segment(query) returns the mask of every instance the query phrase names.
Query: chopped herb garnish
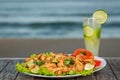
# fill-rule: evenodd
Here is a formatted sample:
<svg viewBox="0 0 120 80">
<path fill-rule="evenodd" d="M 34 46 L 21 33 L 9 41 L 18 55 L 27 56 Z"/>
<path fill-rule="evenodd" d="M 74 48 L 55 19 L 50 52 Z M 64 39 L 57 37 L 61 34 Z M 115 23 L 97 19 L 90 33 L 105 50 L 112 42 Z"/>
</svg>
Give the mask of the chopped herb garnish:
<svg viewBox="0 0 120 80">
<path fill-rule="evenodd" d="M 40 66 L 44 64 L 45 62 L 46 61 L 41 61 L 37 64 Z"/>
<path fill-rule="evenodd" d="M 36 57 L 36 54 L 32 54 L 31 56 L 30 54 L 30 58 L 32 58 Z"/>
<path fill-rule="evenodd" d="M 41 62 L 34 61 L 34 64 L 41 66 L 42 65 L 46 62 L 43 61 L 39 61 Z"/>
<path fill-rule="evenodd" d="M 82 54 L 86 56 L 86 52 L 81 52 Z"/>
<path fill-rule="evenodd" d="M 51 53 L 48 53 L 47 51 L 46 56 L 46 57 L 50 57 Z"/>
<path fill-rule="evenodd" d="M 74 60 L 71 58 L 67 59 L 64 60 L 64 65 L 69 66 L 74 64 Z"/>
</svg>

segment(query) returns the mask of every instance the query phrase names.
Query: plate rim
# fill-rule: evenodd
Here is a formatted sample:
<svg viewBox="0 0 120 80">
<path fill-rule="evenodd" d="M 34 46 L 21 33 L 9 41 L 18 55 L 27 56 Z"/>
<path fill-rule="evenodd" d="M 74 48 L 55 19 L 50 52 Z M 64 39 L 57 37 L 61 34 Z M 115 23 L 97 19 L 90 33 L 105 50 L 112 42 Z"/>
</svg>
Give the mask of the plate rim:
<svg viewBox="0 0 120 80">
<path fill-rule="evenodd" d="M 40 75 L 36 74 L 26 73 L 20 72 L 26 75 L 37 77 L 46 78 L 69 78 L 83 76 L 80 74 L 71 75 L 59 76 L 50 76 Z M 94 73 L 103 69 L 107 64 L 106 60 L 102 57 L 95 56 L 95 59 L 101 60 L 102 63 L 101 66 L 97 69 L 92 72 Z"/>
</svg>

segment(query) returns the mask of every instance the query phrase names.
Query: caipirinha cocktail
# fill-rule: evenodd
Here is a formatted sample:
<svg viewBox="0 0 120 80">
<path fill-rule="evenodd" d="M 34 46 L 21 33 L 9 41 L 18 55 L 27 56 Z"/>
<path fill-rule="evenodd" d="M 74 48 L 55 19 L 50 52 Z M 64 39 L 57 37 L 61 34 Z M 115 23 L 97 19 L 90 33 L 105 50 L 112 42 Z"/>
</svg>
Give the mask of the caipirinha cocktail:
<svg viewBox="0 0 120 80">
<path fill-rule="evenodd" d="M 99 50 L 100 41 L 101 29 L 101 24 L 105 23 L 107 20 L 107 16 L 108 18 L 106 11 L 102 10 L 98 10 L 94 12 L 92 18 L 86 18 L 83 22 L 83 32 L 85 44 L 86 49 L 87 49 L 92 52 L 95 56 L 98 56 Z"/>
<path fill-rule="evenodd" d="M 100 41 L 101 25 L 102 24 L 100 24 L 94 21 L 96 20 L 93 18 L 87 18 L 84 22 L 83 26 L 83 30 L 85 43 L 86 49 L 87 49 L 93 53 L 94 53 L 95 56 L 98 56 L 99 47 Z"/>
</svg>

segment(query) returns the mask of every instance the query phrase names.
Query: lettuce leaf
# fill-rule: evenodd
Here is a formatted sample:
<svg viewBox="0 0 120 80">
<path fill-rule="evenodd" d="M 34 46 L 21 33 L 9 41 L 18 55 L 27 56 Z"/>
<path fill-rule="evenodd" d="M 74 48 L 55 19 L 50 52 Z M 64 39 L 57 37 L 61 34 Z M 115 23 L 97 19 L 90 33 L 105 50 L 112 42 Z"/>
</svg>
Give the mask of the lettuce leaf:
<svg viewBox="0 0 120 80">
<path fill-rule="evenodd" d="M 71 70 L 71 71 L 67 73 L 63 73 L 62 76 L 69 75 L 81 74 L 83 76 L 91 75 L 93 73 L 94 69 L 90 69 L 92 70 L 84 70 L 80 72 L 78 72 L 75 70 Z M 40 75 L 53 76 L 57 76 L 57 74 L 53 73 L 55 72 L 50 71 L 45 67 L 41 66 L 38 74 Z M 17 71 L 19 72 L 28 73 L 32 73 L 29 69 L 23 66 L 23 63 L 17 63 L 16 66 Z"/>
<path fill-rule="evenodd" d="M 24 67 L 22 62 L 21 64 L 19 63 L 16 64 L 16 69 L 20 72 L 27 73 L 31 73 L 29 69 Z"/>
<path fill-rule="evenodd" d="M 92 69 L 90 70 L 86 70 L 79 72 L 75 70 L 71 70 L 68 74 L 69 75 L 81 74 L 83 76 L 91 75 L 92 74 L 94 70 Z"/>
<path fill-rule="evenodd" d="M 45 67 L 41 66 L 40 69 L 39 73 L 40 75 L 53 76 L 56 74 L 50 71 Z"/>
<path fill-rule="evenodd" d="M 73 75 L 77 73 L 77 71 L 76 70 L 72 70 L 67 74 L 72 75 Z"/>
<path fill-rule="evenodd" d="M 76 73 L 78 74 L 81 74 L 83 76 L 91 75 L 93 73 L 94 69 L 90 69 L 92 70 L 84 70 L 80 72 Z"/>
</svg>

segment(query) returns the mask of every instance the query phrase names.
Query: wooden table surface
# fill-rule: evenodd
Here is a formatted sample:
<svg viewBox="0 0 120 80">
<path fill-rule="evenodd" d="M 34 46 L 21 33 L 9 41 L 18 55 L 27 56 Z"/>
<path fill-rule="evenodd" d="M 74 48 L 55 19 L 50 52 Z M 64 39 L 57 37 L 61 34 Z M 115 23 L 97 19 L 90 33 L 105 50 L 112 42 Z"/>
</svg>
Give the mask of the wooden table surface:
<svg viewBox="0 0 120 80">
<path fill-rule="evenodd" d="M 15 64 L 18 62 L 22 61 L 24 60 L 18 59 L 14 58 L 16 59 L 1 58 L 0 59 L 0 80 L 120 80 L 120 57 L 105 57 L 105 58 L 107 62 L 107 64 L 105 68 L 89 76 L 83 77 L 82 76 L 73 78 L 59 79 L 48 79 L 50 78 L 46 79 L 47 78 L 34 77 L 22 74 L 22 73 L 17 72 L 15 68 Z"/>
</svg>

